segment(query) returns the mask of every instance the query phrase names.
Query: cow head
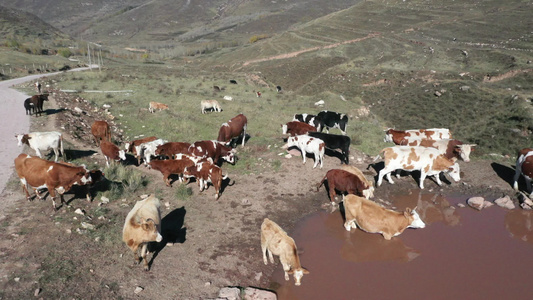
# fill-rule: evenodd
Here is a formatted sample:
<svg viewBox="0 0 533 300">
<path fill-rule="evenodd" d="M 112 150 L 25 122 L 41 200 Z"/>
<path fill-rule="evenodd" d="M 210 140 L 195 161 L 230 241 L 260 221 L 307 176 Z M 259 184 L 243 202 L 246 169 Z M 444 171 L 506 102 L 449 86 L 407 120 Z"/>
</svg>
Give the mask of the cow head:
<svg viewBox="0 0 533 300">
<path fill-rule="evenodd" d="M 451 166 L 448 170 L 448 173 L 453 180 L 457 182 L 460 181 L 460 168 L 458 163 L 457 162 Z"/>
<path fill-rule="evenodd" d="M 26 134 L 19 134 L 14 137 L 17 138 L 19 147 L 23 145 L 24 144 L 28 144 L 29 139 L 32 139 Z"/>
<path fill-rule="evenodd" d="M 410 224 L 406 227 L 411 228 L 424 228 L 425 226 L 425 224 L 421 219 L 419 215 L 416 211 L 416 208 L 412 210 L 409 208 L 407 208 L 404 212 L 404 216 L 410 220 L 411 220 Z"/>
<path fill-rule="evenodd" d="M 161 242 L 163 238 L 159 231 L 158 230 L 157 225 L 153 219 L 149 218 L 150 219 L 145 219 L 141 217 L 140 224 L 141 227 L 143 231 L 142 238 L 142 242 L 151 242 L 155 241 L 157 242 Z"/>
<path fill-rule="evenodd" d="M 390 128 L 384 131 L 385 133 L 384 142 L 387 143 L 387 142 L 391 143 L 395 142 L 393 140 L 392 132 L 391 134 L 391 130 Z"/>
<path fill-rule="evenodd" d="M 235 154 L 235 149 L 233 149 L 225 155 L 221 157 L 226 161 L 231 164 L 235 164 L 236 157 Z"/>
<path fill-rule="evenodd" d="M 126 160 L 125 151 L 126 150 L 119 150 L 118 155 L 119 155 L 119 159 L 122 160 Z"/>
<path fill-rule="evenodd" d="M 370 186 L 366 189 L 362 190 L 362 193 L 365 198 L 368 199 L 372 198 L 374 195 L 374 188 L 375 190 L 374 186 Z"/>
<path fill-rule="evenodd" d="M 309 271 L 302 267 L 300 267 L 296 269 L 292 269 L 287 272 L 288 274 L 293 275 L 294 281 L 295 279 L 295 284 L 296 286 L 300 286 L 301 284 L 301 278 L 302 278 L 304 274 L 309 274 Z"/>
<path fill-rule="evenodd" d="M 477 144 L 463 144 L 455 146 L 454 151 L 459 154 L 460 157 L 463 161 L 468 162 L 470 161 L 469 157 L 470 153 L 475 149 L 473 147 L 477 146 Z"/>
</svg>

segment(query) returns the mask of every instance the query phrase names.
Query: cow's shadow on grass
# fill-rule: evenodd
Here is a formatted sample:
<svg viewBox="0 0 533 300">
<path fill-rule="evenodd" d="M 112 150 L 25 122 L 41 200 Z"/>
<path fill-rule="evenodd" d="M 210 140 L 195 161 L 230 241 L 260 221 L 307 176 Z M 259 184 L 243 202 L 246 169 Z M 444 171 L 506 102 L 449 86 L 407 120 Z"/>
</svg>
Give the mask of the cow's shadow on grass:
<svg viewBox="0 0 533 300">
<path fill-rule="evenodd" d="M 153 253 L 152 257 L 148 264 L 150 268 L 154 260 L 158 255 L 165 247 L 169 243 L 184 243 L 186 240 L 186 229 L 187 228 L 183 227 L 186 213 L 186 209 L 182 207 L 172 211 L 164 217 L 161 221 L 161 234 L 163 238 L 161 242 L 152 242 L 148 244 L 148 251 Z"/>
<path fill-rule="evenodd" d="M 69 160 L 73 160 L 88 157 L 93 155 L 98 152 L 91 150 L 81 150 L 65 149 L 64 159 Z"/>
<path fill-rule="evenodd" d="M 496 163 L 494 162 L 490 164 L 492 168 L 497 175 L 506 182 L 512 187 L 514 182 L 515 168 L 514 168 Z M 522 175 L 519 179 L 518 181 L 519 187 L 524 189 L 525 191 L 525 187 L 526 185 Z"/>
<path fill-rule="evenodd" d="M 342 153 L 338 151 L 327 148 L 325 150 L 325 155 L 331 157 L 335 157 L 339 159 L 342 164 L 344 161 L 344 157 Z"/>
</svg>

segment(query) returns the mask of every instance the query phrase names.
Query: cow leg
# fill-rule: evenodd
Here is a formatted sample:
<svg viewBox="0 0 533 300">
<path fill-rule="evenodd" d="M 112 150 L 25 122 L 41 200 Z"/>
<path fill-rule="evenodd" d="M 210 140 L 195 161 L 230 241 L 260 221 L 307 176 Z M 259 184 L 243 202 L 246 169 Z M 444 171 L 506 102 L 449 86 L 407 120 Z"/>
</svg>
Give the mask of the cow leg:
<svg viewBox="0 0 533 300">
<path fill-rule="evenodd" d="M 37 149 L 39 148 L 35 149 L 36 153 L 39 158 L 42 158 L 42 155 L 39 149 Z"/>
<path fill-rule="evenodd" d="M 57 196 L 54 188 L 48 188 L 49 193 L 51 198 L 52 198 L 53 206 L 53 207 L 56 211 L 58 208 L 56 206 L 56 198 Z"/>
<path fill-rule="evenodd" d="M 384 176 L 387 175 L 387 180 L 390 182 L 388 183 L 394 184 L 394 183 L 390 177 L 390 173 L 394 170 L 389 170 L 385 167 L 379 172 L 378 176 L 378 180 L 376 184 L 378 186 L 380 186 L 382 182 Z"/>
<path fill-rule="evenodd" d="M 518 180 L 520 176 L 521 172 L 521 165 L 520 167 L 518 163 L 517 164 L 515 171 L 513 186 L 513 187 L 517 192 L 519 189 L 518 184 Z"/>
<path fill-rule="evenodd" d="M 86 185 L 86 197 L 88 202 L 92 202 L 91 200 L 90 187 L 89 185 Z"/>
<path fill-rule="evenodd" d="M 141 255 L 143 262 L 143 267 L 145 271 L 149 271 L 149 269 L 148 262 L 146 258 L 147 254 L 147 243 L 143 243 L 142 247 L 141 248 Z"/>
<path fill-rule="evenodd" d="M 266 254 L 268 250 L 267 249 L 266 245 L 266 241 L 265 241 L 263 236 L 262 235 L 261 242 L 261 248 L 263 257 L 263 261 L 266 266 L 268 263 L 267 257 Z"/>
<path fill-rule="evenodd" d="M 303 164 L 305 164 L 306 160 L 306 156 L 307 152 L 301 148 L 300 149 L 300 150 L 302 154 L 303 160 Z"/>
<path fill-rule="evenodd" d="M 335 201 L 335 197 L 336 195 L 335 190 L 335 186 L 333 181 L 330 181 L 328 178 L 328 182 L 329 194 L 330 200 L 334 205 Z"/>
<path fill-rule="evenodd" d="M 273 264 L 274 264 L 274 259 L 273 254 L 271 250 L 267 249 L 268 255 L 269 255 L 270 263 Z"/>
<path fill-rule="evenodd" d="M 284 263 L 282 263 L 284 272 L 285 280 L 287 281 L 289 280 L 289 276 L 288 272 L 290 271 L 290 266 L 288 264 Z"/>
<path fill-rule="evenodd" d="M 314 158 L 315 162 L 314 163 L 313 168 L 317 168 L 316 167 L 319 163 L 320 162 L 319 155 L 318 153 L 314 153 Z M 322 166 L 321 167 L 322 169 Z"/>
<path fill-rule="evenodd" d="M 440 178 L 440 173 L 439 173 L 435 175 L 434 174 L 434 178 L 435 178 L 438 185 L 441 186 L 442 186 L 442 182 Z"/>
<path fill-rule="evenodd" d="M 59 161 L 58 160 L 59 155 L 59 151 L 58 148 L 53 148 L 53 149 L 55 156 L 55 162 Z"/>
<path fill-rule="evenodd" d="M 424 181 L 427 175 L 425 172 L 421 171 L 420 181 L 419 185 L 420 189 L 424 189 Z"/>
</svg>

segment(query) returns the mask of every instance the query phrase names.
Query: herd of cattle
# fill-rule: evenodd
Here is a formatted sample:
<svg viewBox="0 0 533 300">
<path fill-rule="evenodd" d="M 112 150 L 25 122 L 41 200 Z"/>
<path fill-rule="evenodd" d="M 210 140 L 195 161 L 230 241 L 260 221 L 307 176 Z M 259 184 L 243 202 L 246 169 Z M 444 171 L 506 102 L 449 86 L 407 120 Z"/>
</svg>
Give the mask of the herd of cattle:
<svg viewBox="0 0 533 300">
<path fill-rule="evenodd" d="M 381 233 L 386 240 L 401 233 L 408 227 L 423 228 L 425 224 L 414 209 L 398 212 L 386 209 L 370 200 L 374 194 L 374 184 L 356 167 L 349 165 L 350 138 L 346 134 L 348 115 L 324 110 L 316 115 L 296 114 L 292 121 L 282 125 L 282 133 L 288 135 L 286 148 L 297 147 L 301 152 L 305 164 L 307 153 L 314 154 L 314 167 L 322 168 L 326 149 L 340 158 L 341 168 L 328 170 L 317 187 L 317 191 L 327 181 L 330 202 L 334 205 L 337 193 L 344 195 L 345 229 L 358 228 L 371 233 Z M 122 149 L 111 141 L 111 131 L 107 121 L 95 121 L 90 130 L 108 166 L 116 161 L 126 160 L 126 152 L 131 153 L 137 160 L 137 165 L 144 165 L 160 172 L 166 185 L 172 187 L 171 175 L 176 175 L 180 182 L 194 178 L 201 192 L 212 184 L 215 191 L 215 199 L 219 198 L 223 180 L 227 178 L 222 172 L 221 167 L 224 161 L 231 164 L 236 164 L 236 148 L 239 141 L 244 148 L 247 137 L 247 118 L 241 113 L 220 126 L 217 140 L 204 140 L 191 143 L 183 142 L 172 142 L 152 136 L 127 142 Z M 380 186 L 384 176 L 393 185 L 391 175 L 395 170 L 420 171 L 419 187 L 423 189 L 425 176 L 433 176 L 438 185 L 442 185 L 440 173 L 448 174 L 455 181 L 460 181 L 459 159 L 469 163 L 469 156 L 475 144 L 466 144 L 453 138 L 449 130 L 440 128 L 401 131 L 389 129 L 385 132 L 385 142 L 393 142 L 395 146 L 385 148 L 380 153 L 384 159 L 384 166 L 378 173 L 376 185 Z M 64 155 L 62 133 L 53 131 L 15 135 L 20 146 L 25 144 L 35 151 L 38 157 L 22 154 L 15 159 L 15 167 L 27 199 L 31 200 L 28 187 L 32 188 L 37 198 L 42 199 L 39 190 L 47 189 L 53 201 L 53 206 L 56 210 L 57 193 L 64 204 L 63 194 L 76 185 L 87 187 L 87 199 L 91 202 L 89 188 L 105 175 L 99 170 L 88 170 L 84 165 L 80 166 L 58 161 L 59 154 Z M 160 226 L 161 221 L 159 200 L 152 196 L 137 202 L 126 218 L 123 231 L 123 240 L 132 251 L 137 262 L 143 260 L 145 271 L 149 268 L 146 258 L 148 242 L 161 241 Z M 279 256 L 285 272 L 286 281 L 292 273 L 296 285 L 300 285 L 301 277 L 309 272 L 301 267 L 294 241 L 274 222 L 266 218 L 261 227 L 261 245 L 264 263 L 267 264 L 267 253 L 273 264 L 273 255 Z M 522 173 L 526 181 L 528 190 L 531 194 L 531 178 L 533 174 L 533 148 L 525 148 L 518 155 L 513 188 L 518 189 L 517 181 Z M 42 102 L 48 98 L 37 95 L 41 102 L 28 107 L 36 113 L 42 111 Z M 54 162 L 43 159 L 43 152 L 53 148 L 55 156 Z M 220 109 L 202 101 L 202 114 L 207 108 Z M 150 112 L 164 108 L 150 102 Z M 334 127 L 341 131 L 341 135 L 328 133 Z M 137 253 L 141 247 L 141 256 Z"/>
</svg>

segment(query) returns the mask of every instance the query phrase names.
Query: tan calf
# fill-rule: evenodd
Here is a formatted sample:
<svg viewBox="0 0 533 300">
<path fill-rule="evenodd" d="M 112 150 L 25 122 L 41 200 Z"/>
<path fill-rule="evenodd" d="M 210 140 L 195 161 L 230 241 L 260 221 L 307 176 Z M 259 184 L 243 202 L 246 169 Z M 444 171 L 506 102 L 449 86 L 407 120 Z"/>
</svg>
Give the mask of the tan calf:
<svg viewBox="0 0 533 300">
<path fill-rule="evenodd" d="M 140 263 L 142 257 L 145 272 L 149 270 L 148 262 L 146 258 L 147 250 L 147 244 L 150 242 L 162 242 L 161 228 L 160 201 L 154 195 L 150 195 L 149 197 L 141 201 L 138 201 L 133 208 L 128 214 L 125 220 L 123 231 L 123 240 L 130 249 L 132 250 L 136 263 Z M 138 257 L 138 250 L 141 246 L 141 255 Z"/>
<path fill-rule="evenodd" d="M 149 104 L 149 111 L 152 113 L 154 113 L 156 109 L 160 111 L 169 109 L 169 106 L 166 104 L 161 103 L 153 101 L 152 100 Z"/>
<path fill-rule="evenodd" d="M 425 224 L 420 218 L 417 212 L 408 208 L 403 213 L 394 211 L 387 209 L 372 201 L 349 193 L 344 199 L 345 217 L 344 227 L 348 232 L 352 228 L 358 227 L 362 230 L 371 233 L 380 233 L 387 240 L 402 233 L 407 227 L 416 228 L 424 228 Z"/>
<path fill-rule="evenodd" d="M 274 264 L 274 260 L 273 255 L 279 256 L 280 262 L 282 263 L 285 274 L 285 280 L 289 280 L 289 274 L 293 275 L 295 281 L 295 285 L 299 286 L 301 283 L 301 279 L 304 274 L 309 274 L 309 271 L 301 266 L 295 242 L 292 238 L 288 236 L 286 232 L 274 222 L 266 218 L 265 218 L 261 226 L 261 245 L 264 264 L 267 265 L 267 258 L 266 254 L 268 253 L 271 263 Z"/>
</svg>

